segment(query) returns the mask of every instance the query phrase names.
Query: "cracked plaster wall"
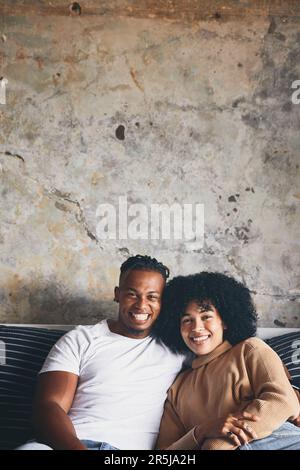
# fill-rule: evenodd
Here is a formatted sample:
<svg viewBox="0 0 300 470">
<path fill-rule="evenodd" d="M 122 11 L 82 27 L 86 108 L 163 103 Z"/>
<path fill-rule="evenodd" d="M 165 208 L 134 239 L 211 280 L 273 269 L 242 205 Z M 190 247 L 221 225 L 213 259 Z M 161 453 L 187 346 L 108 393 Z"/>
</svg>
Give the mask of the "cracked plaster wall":
<svg viewBox="0 0 300 470">
<path fill-rule="evenodd" d="M 0 267 L 0 323 L 92 323 L 117 311 L 112 299 L 120 265 L 129 254 L 146 253 L 155 256 L 170 266 L 172 275 L 203 270 L 218 270 L 229 273 L 246 282 L 252 291 L 260 316 L 260 326 L 299 326 L 300 266 L 299 187 L 300 107 L 291 103 L 291 83 L 300 77 L 300 18 L 243 18 L 223 20 L 219 18 L 191 23 L 172 22 L 160 19 L 143 19 L 108 17 L 19 16 L 7 16 L 2 23 L 0 51 L 1 75 L 8 79 L 7 105 L 0 105 Z M 202 250 L 191 251 L 185 245 L 174 246 L 170 243 L 138 240 L 97 240 L 95 208 L 102 202 L 117 204 L 119 196 L 126 196 L 129 203 L 205 203 L 205 243 Z"/>
</svg>

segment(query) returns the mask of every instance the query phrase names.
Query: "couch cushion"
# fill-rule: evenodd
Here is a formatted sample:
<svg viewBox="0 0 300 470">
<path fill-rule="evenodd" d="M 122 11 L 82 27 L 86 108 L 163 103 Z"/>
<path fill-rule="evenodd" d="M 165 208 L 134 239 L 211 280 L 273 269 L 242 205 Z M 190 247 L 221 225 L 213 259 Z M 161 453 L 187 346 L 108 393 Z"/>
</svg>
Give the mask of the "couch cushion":
<svg viewBox="0 0 300 470">
<path fill-rule="evenodd" d="M 291 333 L 271 338 L 266 340 L 267 344 L 272 347 L 280 357 L 283 362 L 287 368 L 291 376 L 291 380 L 292 384 L 296 387 L 300 387 L 300 330 L 297 332 Z"/>
<path fill-rule="evenodd" d="M 0 441 L 0 449 L 11 449 L 33 437 L 33 431 L 30 422 L 32 410 L 32 401 L 38 372 L 39 372 L 48 353 L 53 345 L 67 331 L 53 330 L 41 328 L 0 326 Z"/>
</svg>

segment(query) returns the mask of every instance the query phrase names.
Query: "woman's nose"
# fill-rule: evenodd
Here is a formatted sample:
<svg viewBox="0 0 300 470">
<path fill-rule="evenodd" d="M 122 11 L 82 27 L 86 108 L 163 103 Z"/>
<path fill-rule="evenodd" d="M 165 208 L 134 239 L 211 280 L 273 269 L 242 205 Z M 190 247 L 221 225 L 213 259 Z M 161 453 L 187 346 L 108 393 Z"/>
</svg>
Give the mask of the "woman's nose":
<svg viewBox="0 0 300 470">
<path fill-rule="evenodd" d="M 196 318 L 193 324 L 193 331 L 198 331 L 205 330 L 205 328 L 202 320 L 197 318 L 197 320 Z"/>
</svg>

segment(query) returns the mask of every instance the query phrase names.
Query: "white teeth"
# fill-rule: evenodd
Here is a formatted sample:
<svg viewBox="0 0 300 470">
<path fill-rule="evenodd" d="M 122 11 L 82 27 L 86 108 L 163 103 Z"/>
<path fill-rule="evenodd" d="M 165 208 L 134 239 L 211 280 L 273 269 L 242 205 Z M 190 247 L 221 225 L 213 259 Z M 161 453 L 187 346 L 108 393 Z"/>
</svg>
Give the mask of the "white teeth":
<svg viewBox="0 0 300 470">
<path fill-rule="evenodd" d="M 134 318 L 140 321 L 142 321 L 147 320 L 149 315 L 147 314 L 132 314 Z"/>
<path fill-rule="evenodd" d="M 207 340 L 209 336 L 207 335 L 208 336 L 204 336 L 192 338 L 192 341 L 196 343 L 201 343 Z"/>
</svg>

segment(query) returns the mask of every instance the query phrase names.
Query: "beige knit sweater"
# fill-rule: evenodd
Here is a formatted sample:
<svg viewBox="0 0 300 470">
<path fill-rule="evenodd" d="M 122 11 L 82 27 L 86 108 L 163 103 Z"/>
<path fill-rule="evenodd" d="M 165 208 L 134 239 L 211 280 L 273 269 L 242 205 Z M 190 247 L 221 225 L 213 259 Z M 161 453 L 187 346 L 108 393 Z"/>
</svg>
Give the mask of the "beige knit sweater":
<svg viewBox="0 0 300 470">
<path fill-rule="evenodd" d="M 219 417 L 224 417 L 234 412 L 244 410 L 256 414 L 261 418 L 258 422 L 248 421 L 260 439 L 266 437 L 286 421 L 297 417 L 300 410 L 298 399 L 288 380 L 281 361 L 277 354 L 265 343 L 257 338 L 250 338 L 232 347 L 226 340 L 210 354 L 197 357 L 192 364 L 192 368 L 180 374 L 169 390 L 161 423 L 157 445 L 157 449 L 182 450 L 200 449 L 193 433 L 196 425 L 201 425 L 201 434 L 205 437 L 206 422 Z M 222 450 L 233 450 L 237 447 L 227 437 L 204 439 L 201 449 Z"/>
</svg>

